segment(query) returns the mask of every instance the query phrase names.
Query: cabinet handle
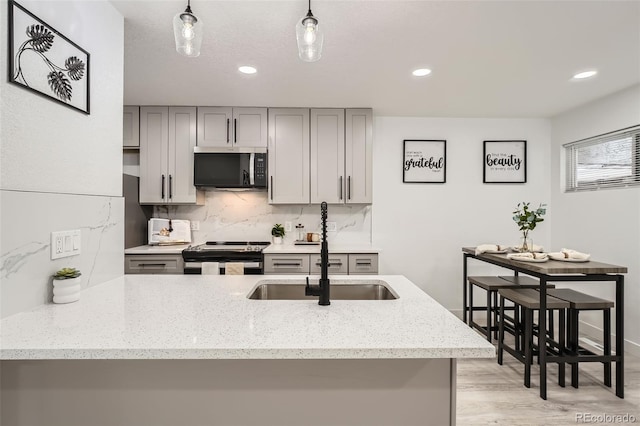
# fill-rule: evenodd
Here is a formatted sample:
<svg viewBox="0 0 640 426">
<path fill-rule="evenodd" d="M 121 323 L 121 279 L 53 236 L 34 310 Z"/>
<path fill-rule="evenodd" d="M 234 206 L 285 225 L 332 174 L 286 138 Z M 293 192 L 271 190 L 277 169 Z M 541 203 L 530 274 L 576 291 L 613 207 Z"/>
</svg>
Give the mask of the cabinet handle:
<svg viewBox="0 0 640 426">
<path fill-rule="evenodd" d="M 234 118 L 234 144 L 237 143 L 237 119 Z"/>
<path fill-rule="evenodd" d="M 348 185 L 347 192 L 348 200 L 352 199 L 351 198 L 351 176 L 348 176 Z"/>
<path fill-rule="evenodd" d="M 272 202 L 273 200 L 273 194 L 274 190 L 273 181 L 273 176 L 270 176 L 270 191 L 271 189 L 270 198 Z"/>
<path fill-rule="evenodd" d="M 371 265 L 371 261 L 356 261 L 356 265 L 366 266 L 370 266 Z"/>
<path fill-rule="evenodd" d="M 342 200 L 343 198 L 343 176 L 340 176 L 339 181 L 339 191 L 340 193 L 339 200 Z"/>
<path fill-rule="evenodd" d="M 166 263 L 141 263 L 137 266 L 144 267 L 148 266 L 157 267 L 165 267 L 166 265 Z"/>
<path fill-rule="evenodd" d="M 341 262 L 335 262 L 329 261 L 329 262 L 328 266 L 331 267 L 338 266 L 338 267 L 343 265 L 343 263 Z M 316 262 L 316 266 L 321 266 L 321 262 Z"/>
<path fill-rule="evenodd" d="M 229 137 L 230 123 L 230 119 L 227 119 L 226 122 L 227 125 L 226 130 L 226 135 L 227 143 L 229 143 Z"/>
<path fill-rule="evenodd" d="M 165 176 L 166 175 L 162 174 L 161 189 L 161 198 L 164 199 L 165 197 Z"/>
<path fill-rule="evenodd" d="M 300 267 L 303 265 L 299 262 L 293 263 L 284 263 L 274 262 L 273 265 L 276 266 L 287 266 Z"/>
<path fill-rule="evenodd" d="M 172 199 L 172 176 L 170 173 L 169 178 L 169 199 Z"/>
</svg>

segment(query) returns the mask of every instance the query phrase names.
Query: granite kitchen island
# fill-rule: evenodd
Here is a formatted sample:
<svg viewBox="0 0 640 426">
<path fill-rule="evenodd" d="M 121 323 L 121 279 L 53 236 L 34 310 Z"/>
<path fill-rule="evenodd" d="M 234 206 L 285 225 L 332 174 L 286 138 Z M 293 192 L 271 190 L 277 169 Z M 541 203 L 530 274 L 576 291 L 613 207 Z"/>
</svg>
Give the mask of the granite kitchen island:
<svg viewBox="0 0 640 426">
<path fill-rule="evenodd" d="M 348 281 L 384 281 L 399 297 L 395 300 L 333 300 L 328 307 L 311 300 L 251 300 L 246 297 L 260 281 L 287 281 L 295 277 L 264 276 L 128 275 L 83 291 L 80 302 L 67 305 L 47 305 L 6 318 L 1 323 L 2 425 L 196 425 L 205 424 L 236 425 L 352 425 L 455 424 L 455 359 L 460 358 L 487 358 L 495 355 L 495 348 L 403 276 L 349 276 Z M 342 285 L 336 276 L 331 286 Z"/>
</svg>

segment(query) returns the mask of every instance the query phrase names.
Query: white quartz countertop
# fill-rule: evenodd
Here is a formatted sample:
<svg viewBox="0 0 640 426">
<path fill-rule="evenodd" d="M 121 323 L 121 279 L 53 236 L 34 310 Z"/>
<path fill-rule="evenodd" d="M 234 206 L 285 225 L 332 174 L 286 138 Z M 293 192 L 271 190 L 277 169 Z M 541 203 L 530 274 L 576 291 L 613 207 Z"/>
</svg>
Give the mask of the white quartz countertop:
<svg viewBox="0 0 640 426">
<path fill-rule="evenodd" d="M 320 253 L 321 248 L 321 244 L 313 245 L 296 245 L 292 244 L 272 244 L 262 251 L 265 254 L 313 254 Z M 362 254 L 379 253 L 381 250 L 370 245 L 366 244 L 356 244 L 352 245 L 346 244 L 333 244 L 329 243 L 329 254 L 342 254 L 357 253 Z"/>
<path fill-rule="evenodd" d="M 262 280 L 292 280 L 292 276 L 140 275 L 127 275 L 84 290 L 79 302 L 63 305 L 50 304 L 5 318 L 0 323 L 0 360 L 67 359 L 317 359 L 392 358 L 485 358 L 494 356 L 495 348 L 406 278 L 402 276 L 349 276 L 350 280 L 384 280 L 399 296 L 398 300 L 365 301 L 332 300 L 330 306 L 319 306 L 316 300 L 250 300 L 245 296 Z M 332 279 L 332 286 L 341 284 L 337 277 Z"/>
<path fill-rule="evenodd" d="M 174 245 L 144 245 L 125 249 L 125 254 L 181 254 L 182 250 L 188 247 L 191 244 L 178 244 Z"/>
</svg>

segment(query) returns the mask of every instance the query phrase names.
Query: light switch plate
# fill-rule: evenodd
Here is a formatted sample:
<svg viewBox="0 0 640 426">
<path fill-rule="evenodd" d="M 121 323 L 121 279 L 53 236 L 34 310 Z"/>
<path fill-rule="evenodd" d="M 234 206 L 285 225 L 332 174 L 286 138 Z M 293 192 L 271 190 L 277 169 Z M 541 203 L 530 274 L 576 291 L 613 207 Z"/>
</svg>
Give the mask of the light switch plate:
<svg viewBox="0 0 640 426">
<path fill-rule="evenodd" d="M 292 230 L 292 222 L 288 221 L 286 221 L 284 226 L 285 232 L 291 232 Z"/>
<path fill-rule="evenodd" d="M 337 227 L 336 222 L 327 222 L 327 231 L 330 232 L 335 232 L 337 231 Z"/>
<path fill-rule="evenodd" d="M 77 255 L 81 253 L 81 230 L 70 230 L 66 231 L 56 231 L 51 233 L 51 260 Z"/>
<path fill-rule="evenodd" d="M 198 231 L 200 229 L 200 225 L 199 221 L 192 221 L 190 222 L 191 230 L 196 231 Z"/>
</svg>

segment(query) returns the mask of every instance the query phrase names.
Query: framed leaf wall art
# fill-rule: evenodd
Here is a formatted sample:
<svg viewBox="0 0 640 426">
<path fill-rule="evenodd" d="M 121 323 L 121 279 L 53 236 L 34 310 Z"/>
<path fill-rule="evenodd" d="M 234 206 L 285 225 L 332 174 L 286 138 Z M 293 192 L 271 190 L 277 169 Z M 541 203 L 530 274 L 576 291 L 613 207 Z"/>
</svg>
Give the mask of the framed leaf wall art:
<svg viewBox="0 0 640 426">
<path fill-rule="evenodd" d="M 90 54 L 15 1 L 9 0 L 9 26 L 9 81 L 28 90 L 56 101 L 86 114 L 90 114 Z"/>
</svg>

